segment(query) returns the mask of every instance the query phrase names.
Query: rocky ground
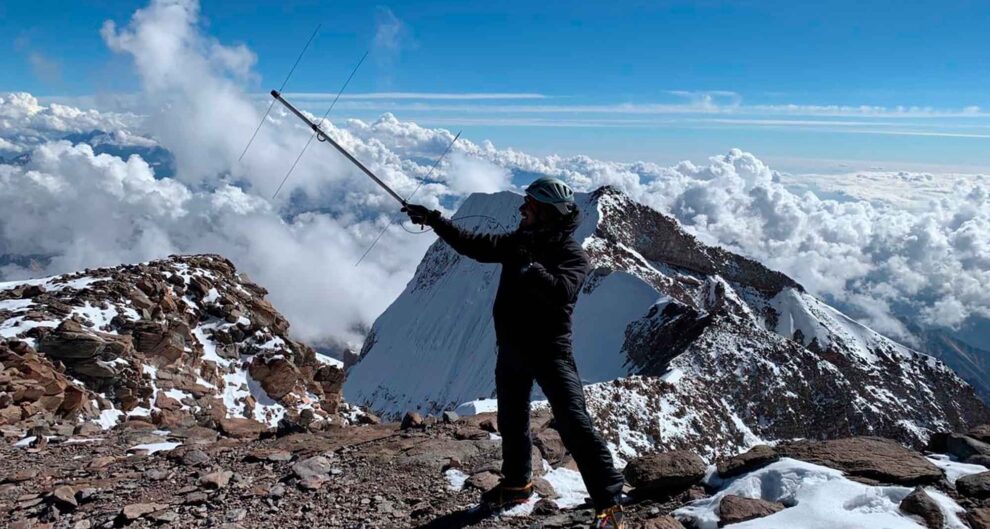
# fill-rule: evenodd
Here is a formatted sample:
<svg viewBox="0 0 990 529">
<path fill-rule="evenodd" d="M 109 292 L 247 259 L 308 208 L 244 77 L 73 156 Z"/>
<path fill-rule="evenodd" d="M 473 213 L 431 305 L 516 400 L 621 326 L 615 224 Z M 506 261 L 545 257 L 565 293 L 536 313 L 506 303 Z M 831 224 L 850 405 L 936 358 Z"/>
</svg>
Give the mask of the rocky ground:
<svg viewBox="0 0 990 529">
<path fill-rule="evenodd" d="M 485 517 L 470 510 L 480 491 L 498 480 L 500 446 L 490 413 L 460 418 L 450 414 L 439 419 L 408 416 L 404 423 L 356 425 L 256 438 L 232 438 L 200 426 L 163 431 L 130 422 L 108 432 L 85 431 L 78 435 L 38 436 L 0 447 L 0 512 L 9 528 L 186 527 L 332 527 L 336 528 L 409 527 L 586 527 L 592 510 L 579 506 L 560 511 L 553 499 L 558 494 L 547 480 L 537 479 L 542 497 L 529 515 Z M 918 453 L 881 438 L 856 438 L 821 442 L 806 441 L 754 448 L 745 454 L 718 462 L 718 476 L 730 480 L 789 456 L 833 468 L 862 483 L 926 487 L 946 493 L 969 512 L 963 515 L 974 529 L 990 528 L 990 472 L 972 474 L 950 484 L 943 471 Z M 627 507 L 631 527 L 658 528 L 684 527 L 668 514 L 679 507 L 712 494 L 700 485 L 707 471 L 705 461 L 688 451 L 647 455 L 628 464 L 625 472 L 634 501 Z M 968 435 L 936 435 L 931 446 L 972 462 L 990 454 L 990 428 L 984 426 Z M 720 525 L 765 516 L 792 507 L 783 503 L 732 495 L 720 498 Z M 533 454 L 555 468 L 574 468 L 548 417 L 537 413 L 533 419 L 537 448 Z M 940 511 L 922 487 L 901 502 L 901 510 L 916 517 L 920 527 L 941 527 Z"/>
</svg>

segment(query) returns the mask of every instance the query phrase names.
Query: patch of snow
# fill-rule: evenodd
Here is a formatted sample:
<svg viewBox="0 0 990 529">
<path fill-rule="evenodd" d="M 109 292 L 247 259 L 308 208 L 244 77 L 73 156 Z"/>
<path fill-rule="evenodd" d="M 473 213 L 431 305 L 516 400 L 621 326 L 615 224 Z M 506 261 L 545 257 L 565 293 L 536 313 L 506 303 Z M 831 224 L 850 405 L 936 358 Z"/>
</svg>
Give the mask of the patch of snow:
<svg viewBox="0 0 990 529">
<path fill-rule="evenodd" d="M 122 411 L 115 409 L 101 410 L 100 416 L 96 421 L 104 430 L 108 430 L 116 426 L 124 415 Z"/>
<path fill-rule="evenodd" d="M 343 362 L 326 355 L 317 352 L 315 355 L 316 360 L 324 364 L 336 367 L 343 368 Z"/>
<path fill-rule="evenodd" d="M 685 373 L 684 370 L 677 368 L 670 368 L 667 372 L 663 374 L 660 378 L 664 381 L 671 384 L 677 384 L 683 377 Z"/>
<path fill-rule="evenodd" d="M 916 521 L 899 510 L 899 502 L 911 492 L 912 488 L 895 486 L 870 486 L 847 479 L 841 471 L 788 458 L 785 458 L 762 469 L 721 483 L 721 490 L 711 497 L 696 501 L 673 512 L 674 517 L 691 522 L 700 529 L 717 529 L 719 520 L 718 507 L 723 497 L 730 495 L 780 502 L 789 507 L 773 515 L 737 524 L 732 527 L 740 529 L 777 529 L 788 527 L 807 529 L 859 529 L 867 527 L 890 529 L 918 529 L 922 527 Z M 946 518 L 946 527 L 953 529 L 965 528 L 956 514 L 958 506 L 949 498 L 939 498 Z"/>
<path fill-rule="evenodd" d="M 157 443 L 147 443 L 134 446 L 128 449 L 128 452 L 142 450 L 146 450 L 148 455 L 164 451 L 169 451 L 173 450 L 182 444 L 181 442 L 159 442 Z"/>
<path fill-rule="evenodd" d="M 58 326 L 58 322 L 52 321 L 28 321 L 23 319 L 23 317 L 16 317 L 0 322 L 0 338 L 12 338 L 33 328 L 40 327 L 47 327 L 54 328 Z"/>
<path fill-rule="evenodd" d="M 202 301 L 205 303 L 212 303 L 219 299 L 219 293 L 215 287 L 211 287 Z"/>
<path fill-rule="evenodd" d="M 463 489 L 465 483 L 469 476 L 460 470 L 455 468 L 450 468 L 443 473 L 448 483 L 448 490 L 455 491 L 459 491 Z"/>
<path fill-rule="evenodd" d="M 565 468 L 557 468 L 545 473 L 543 477 L 552 485 L 558 496 L 554 501 L 560 509 L 567 509 L 575 507 L 585 502 L 585 498 L 589 496 L 582 478 L 580 472 Z"/>
<path fill-rule="evenodd" d="M 469 416 L 476 415 L 480 413 L 495 412 L 497 411 L 497 399 L 480 399 L 463 403 L 456 407 L 455 412 L 460 416 Z"/>
<path fill-rule="evenodd" d="M 18 441 L 14 444 L 14 448 L 15 447 L 23 448 L 21 447 L 27 447 L 37 439 L 37 436 L 28 436 Z"/>
<path fill-rule="evenodd" d="M 17 311 L 29 308 L 35 304 L 33 300 L 29 299 L 11 299 L 9 300 L 4 300 L 0 301 L 0 310 Z"/>
<path fill-rule="evenodd" d="M 65 440 L 63 444 L 77 444 L 96 443 L 104 441 L 104 438 L 70 438 Z"/>
<path fill-rule="evenodd" d="M 119 314 L 116 308 L 111 304 L 106 310 L 93 305 L 87 300 L 82 307 L 75 307 L 72 311 L 71 315 L 78 315 L 93 323 L 96 329 L 102 330 L 106 326 L 110 325 L 111 320 Z"/>
<path fill-rule="evenodd" d="M 945 475 L 947 481 L 954 487 L 956 480 L 967 475 L 981 473 L 990 470 L 985 466 L 974 464 L 970 464 L 954 461 L 950 456 L 943 454 L 934 454 L 927 456 L 927 459 L 940 468 Z"/>
</svg>

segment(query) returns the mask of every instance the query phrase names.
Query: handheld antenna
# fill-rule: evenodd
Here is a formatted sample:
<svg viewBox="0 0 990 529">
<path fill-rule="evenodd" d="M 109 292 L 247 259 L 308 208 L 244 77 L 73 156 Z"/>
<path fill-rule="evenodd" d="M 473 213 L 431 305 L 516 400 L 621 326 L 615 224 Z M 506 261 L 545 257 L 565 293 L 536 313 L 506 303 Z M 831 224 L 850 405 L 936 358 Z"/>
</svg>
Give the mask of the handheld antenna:
<svg viewBox="0 0 990 529">
<path fill-rule="evenodd" d="M 282 97 L 279 91 L 272 90 L 271 94 L 273 98 L 272 106 L 276 100 L 280 102 L 312 128 L 314 132 L 304 146 L 274 193 L 272 199 L 276 197 L 315 137 L 319 142 L 328 142 L 355 164 L 393 196 L 402 202 L 399 197 L 369 170 L 352 156 L 336 142 L 324 134 L 321 129 Z M 322 117 L 321 122 L 325 120 L 356 73 L 367 57 L 370 52 L 366 51 L 340 89 L 329 107 Z"/>
<path fill-rule="evenodd" d="M 303 48 L 279 89 L 280 93 L 284 89 L 291 76 L 303 57 L 309 46 L 316 36 L 321 28 L 321 24 L 318 24 Z M 273 100 L 270 104 L 263 117 L 237 161 L 241 161 L 256 137 L 262 126 L 270 113 L 275 101 Z"/>
<path fill-rule="evenodd" d="M 450 151 L 455 143 L 459 138 L 461 131 L 459 131 L 446 149 L 436 161 L 427 174 L 419 183 L 415 190 L 406 198 L 403 204 L 407 203 L 430 177 L 444 158 Z M 389 223 L 381 230 L 372 243 L 365 251 L 355 264 L 355 267 L 359 265 L 370 252 L 378 242 L 386 231 L 391 227 L 395 220 L 394 215 L 389 217 Z"/>
</svg>

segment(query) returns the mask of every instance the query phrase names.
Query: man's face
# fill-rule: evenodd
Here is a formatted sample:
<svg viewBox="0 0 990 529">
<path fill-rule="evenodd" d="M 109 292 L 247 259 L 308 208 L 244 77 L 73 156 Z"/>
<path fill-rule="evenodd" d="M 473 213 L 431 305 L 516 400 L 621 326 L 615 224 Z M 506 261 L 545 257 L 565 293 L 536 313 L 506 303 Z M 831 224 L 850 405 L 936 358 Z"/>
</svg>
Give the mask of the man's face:
<svg viewBox="0 0 990 529">
<path fill-rule="evenodd" d="M 537 225 L 542 219 L 542 212 L 539 202 L 527 195 L 519 209 L 521 213 L 520 227 L 531 227 Z"/>
</svg>

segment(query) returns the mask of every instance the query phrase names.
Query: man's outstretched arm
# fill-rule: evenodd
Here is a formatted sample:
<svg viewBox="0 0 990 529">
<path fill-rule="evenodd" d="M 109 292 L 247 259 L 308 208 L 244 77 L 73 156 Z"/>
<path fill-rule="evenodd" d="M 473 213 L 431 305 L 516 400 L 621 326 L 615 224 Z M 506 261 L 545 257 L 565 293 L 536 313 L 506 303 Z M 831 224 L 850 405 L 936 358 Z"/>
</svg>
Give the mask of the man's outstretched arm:
<svg viewBox="0 0 990 529">
<path fill-rule="evenodd" d="M 470 233 L 459 228 L 449 220 L 443 218 L 439 211 L 429 209 L 423 206 L 410 204 L 402 209 L 409 215 L 411 221 L 415 224 L 430 226 L 438 236 L 459 253 L 477 261 L 487 263 L 503 262 L 506 252 L 505 235 L 481 234 Z"/>
</svg>

